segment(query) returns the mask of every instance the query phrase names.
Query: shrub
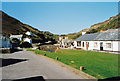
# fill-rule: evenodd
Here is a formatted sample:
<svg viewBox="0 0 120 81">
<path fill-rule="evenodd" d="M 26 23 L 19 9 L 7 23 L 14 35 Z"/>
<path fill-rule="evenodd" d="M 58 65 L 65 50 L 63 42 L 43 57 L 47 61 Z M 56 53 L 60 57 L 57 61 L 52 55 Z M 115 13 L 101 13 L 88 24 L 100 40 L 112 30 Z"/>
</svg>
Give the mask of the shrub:
<svg viewBox="0 0 120 81">
<path fill-rule="evenodd" d="M 53 45 L 41 45 L 43 46 L 39 46 L 38 49 L 40 50 L 52 52 L 56 52 L 55 51 L 57 48 L 57 46 Z"/>
<path fill-rule="evenodd" d="M 33 46 L 28 42 L 24 42 L 23 40 L 20 44 L 20 47 L 23 48 L 31 48 Z"/>
<path fill-rule="evenodd" d="M 10 41 L 13 43 L 15 42 L 20 43 L 20 40 L 16 38 L 14 38 Z"/>
</svg>

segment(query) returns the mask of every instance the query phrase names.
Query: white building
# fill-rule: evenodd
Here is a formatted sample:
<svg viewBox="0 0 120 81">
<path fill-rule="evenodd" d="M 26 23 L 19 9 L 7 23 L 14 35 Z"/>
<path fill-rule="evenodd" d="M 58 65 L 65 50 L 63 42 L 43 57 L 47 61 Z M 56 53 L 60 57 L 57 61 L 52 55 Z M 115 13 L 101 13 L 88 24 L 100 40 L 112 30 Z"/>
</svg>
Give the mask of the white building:
<svg viewBox="0 0 120 81">
<path fill-rule="evenodd" d="M 73 45 L 74 41 L 69 39 L 65 39 L 63 40 L 62 41 L 62 46 L 67 46 L 65 45 L 69 46 Z"/>
<path fill-rule="evenodd" d="M 30 42 L 28 43 L 32 44 L 32 39 L 30 38 L 24 38 L 23 41 Z"/>
<path fill-rule="evenodd" d="M 109 30 L 108 30 L 104 32 L 100 33 L 86 34 L 83 35 L 79 38 L 74 41 L 75 46 L 77 49 L 92 50 L 97 50 L 112 51 L 120 51 L 120 29 L 111 29 Z"/>
<path fill-rule="evenodd" d="M 32 43 L 32 39 L 31 38 L 26 36 L 26 38 L 23 37 L 23 35 L 12 35 L 11 34 L 10 39 L 16 38 L 21 41 L 25 41 L 30 43 L 31 45 Z M 34 36 L 33 33 L 32 33 L 28 31 L 24 34 L 31 36 Z"/>
<path fill-rule="evenodd" d="M 23 40 L 23 35 L 12 35 L 11 34 L 10 39 L 16 38 L 21 41 Z"/>
<path fill-rule="evenodd" d="M 24 34 L 31 36 L 34 36 L 33 33 L 32 33 L 28 31 Z"/>
<path fill-rule="evenodd" d="M 12 46 L 10 42 L 9 38 L 6 37 L 1 35 L 0 33 L 0 48 L 12 48 Z"/>
<path fill-rule="evenodd" d="M 68 37 L 64 36 L 60 36 L 59 39 L 59 41 L 61 41 L 65 39 L 68 39 Z"/>
<path fill-rule="evenodd" d="M 74 41 L 70 39 L 69 40 L 67 36 L 60 36 L 59 39 L 59 43 L 62 47 L 74 45 L 73 44 Z"/>
</svg>

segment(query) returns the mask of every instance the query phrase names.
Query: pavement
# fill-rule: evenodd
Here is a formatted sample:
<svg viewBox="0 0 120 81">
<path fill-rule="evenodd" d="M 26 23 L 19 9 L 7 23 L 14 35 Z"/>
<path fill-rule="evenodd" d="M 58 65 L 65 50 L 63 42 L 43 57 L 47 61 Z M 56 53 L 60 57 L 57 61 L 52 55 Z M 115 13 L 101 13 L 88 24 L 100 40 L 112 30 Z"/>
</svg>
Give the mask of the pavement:
<svg viewBox="0 0 120 81">
<path fill-rule="evenodd" d="M 109 53 L 116 54 L 120 54 L 120 52 L 108 51 L 106 51 L 102 50 L 104 51 L 97 50 L 93 50 L 91 51 L 100 52 Z"/>
<path fill-rule="evenodd" d="M 95 51 L 95 52 L 104 52 L 104 53 L 120 54 L 120 52 L 117 52 L 117 51 L 115 52 L 115 51 L 104 51 L 104 50 L 101 51 L 101 50 L 91 50 L 91 51 Z M 68 48 L 59 47 L 60 49 L 72 49 L 72 50 L 76 50 L 75 48 L 68 47 Z M 88 50 L 89 52 L 90 50 Z M 87 51 L 87 50 L 86 50 Z"/>
<path fill-rule="evenodd" d="M 73 72 L 64 67 L 61 66 L 54 61 L 46 58 L 44 58 L 41 56 L 36 55 L 32 52 L 29 52 L 25 50 L 21 51 L 19 51 L 14 53 L 8 54 L 0 54 L 0 57 L 2 57 L 0 60 L 2 60 L 2 66 L 1 65 L 0 69 L 2 68 L 2 79 L 20 79 L 29 78 L 42 79 L 40 78 L 45 79 L 85 79 L 81 76 L 79 76 Z"/>
</svg>

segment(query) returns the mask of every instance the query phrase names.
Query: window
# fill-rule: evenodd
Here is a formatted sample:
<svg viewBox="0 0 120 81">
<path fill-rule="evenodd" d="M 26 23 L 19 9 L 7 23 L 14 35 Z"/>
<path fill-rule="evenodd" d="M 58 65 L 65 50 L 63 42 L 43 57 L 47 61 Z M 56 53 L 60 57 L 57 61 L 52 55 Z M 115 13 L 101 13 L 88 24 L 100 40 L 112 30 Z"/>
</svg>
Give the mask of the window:
<svg viewBox="0 0 120 81">
<path fill-rule="evenodd" d="M 77 44 L 77 46 L 81 46 L 81 41 L 78 41 Z"/>
<path fill-rule="evenodd" d="M 83 48 L 84 46 L 84 41 L 83 43 Z"/>
<path fill-rule="evenodd" d="M 98 47 L 97 42 L 94 42 L 94 47 Z"/>
<path fill-rule="evenodd" d="M 106 48 L 111 48 L 111 43 L 106 43 Z"/>
<path fill-rule="evenodd" d="M 100 42 L 100 47 L 103 47 L 103 42 Z"/>
<path fill-rule="evenodd" d="M 86 42 L 86 44 L 89 48 L 89 42 Z"/>
</svg>

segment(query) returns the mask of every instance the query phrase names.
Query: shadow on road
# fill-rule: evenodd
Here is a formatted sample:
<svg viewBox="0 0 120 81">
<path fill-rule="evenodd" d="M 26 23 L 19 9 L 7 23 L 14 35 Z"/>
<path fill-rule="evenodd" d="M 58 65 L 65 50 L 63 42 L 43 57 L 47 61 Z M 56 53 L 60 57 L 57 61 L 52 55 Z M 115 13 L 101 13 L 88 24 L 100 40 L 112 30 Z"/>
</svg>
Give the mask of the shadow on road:
<svg viewBox="0 0 120 81">
<path fill-rule="evenodd" d="M 14 64 L 25 61 L 27 61 L 27 59 L 14 59 L 10 58 L 4 59 L 5 58 L 0 58 L 0 62 L 2 62 L 0 65 L 0 67 L 2 67 Z"/>
<path fill-rule="evenodd" d="M 11 53 L 22 51 L 24 50 L 22 49 L 11 49 Z"/>
<path fill-rule="evenodd" d="M 110 77 L 112 78 L 100 79 L 97 81 L 120 81 L 120 77 Z"/>
<path fill-rule="evenodd" d="M 37 76 L 35 77 L 31 77 L 19 79 L 12 80 L 6 79 L 1 80 L 3 81 L 45 81 L 45 79 L 41 76 Z"/>
</svg>

